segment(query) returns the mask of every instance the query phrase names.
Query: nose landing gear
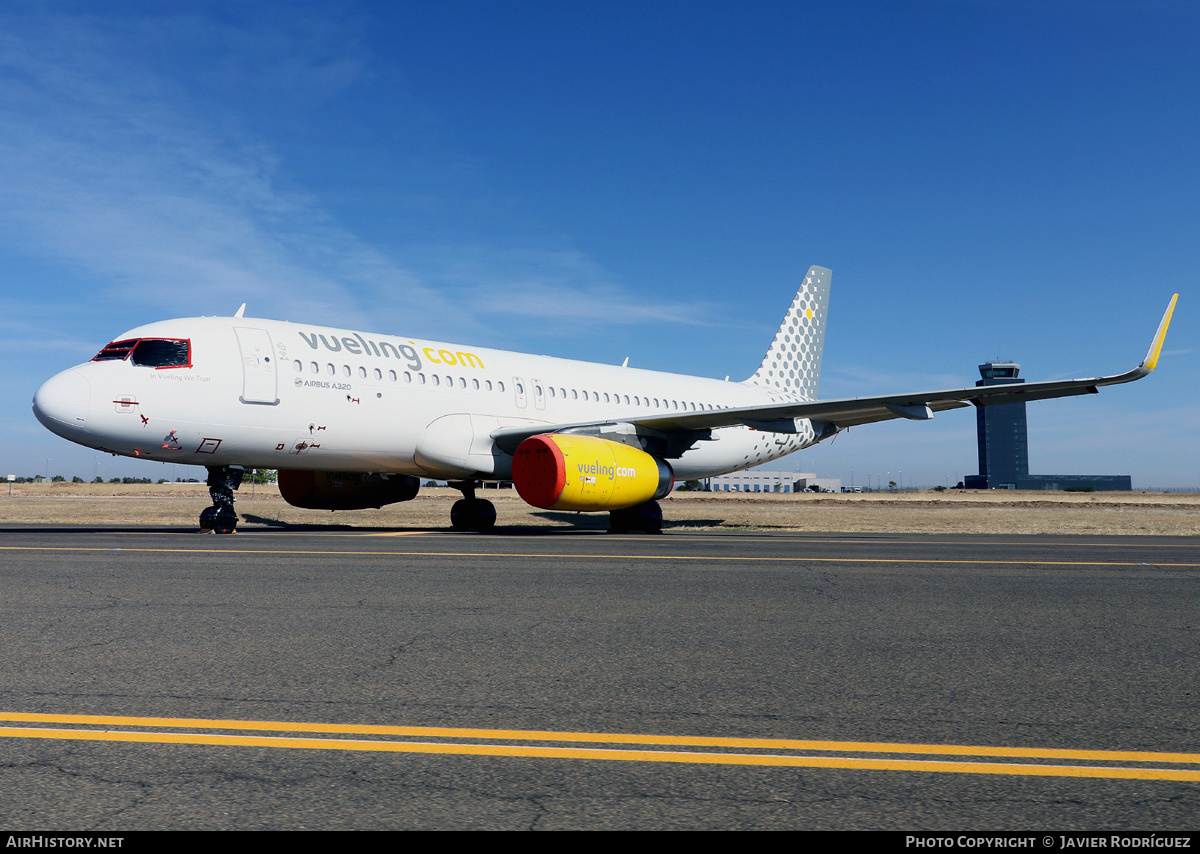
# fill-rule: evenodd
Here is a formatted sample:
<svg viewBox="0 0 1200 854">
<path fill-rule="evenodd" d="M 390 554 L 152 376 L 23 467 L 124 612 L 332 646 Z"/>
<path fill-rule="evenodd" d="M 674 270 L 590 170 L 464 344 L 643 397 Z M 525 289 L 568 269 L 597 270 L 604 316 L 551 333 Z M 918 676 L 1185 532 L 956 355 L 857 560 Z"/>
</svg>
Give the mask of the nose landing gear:
<svg viewBox="0 0 1200 854">
<path fill-rule="evenodd" d="M 202 533 L 232 534 L 236 532 L 238 517 L 233 507 L 235 500 L 233 493 L 238 489 L 244 475 L 244 469 L 240 466 L 207 466 L 208 475 L 207 482 L 213 505 L 207 508 L 200 514 L 199 522 Z"/>
<path fill-rule="evenodd" d="M 496 513 L 494 505 L 489 500 L 475 498 L 475 481 L 461 481 L 448 484 L 463 492 L 464 498 L 456 501 L 451 510 L 451 526 L 456 530 L 486 533 L 495 527 Z"/>
</svg>

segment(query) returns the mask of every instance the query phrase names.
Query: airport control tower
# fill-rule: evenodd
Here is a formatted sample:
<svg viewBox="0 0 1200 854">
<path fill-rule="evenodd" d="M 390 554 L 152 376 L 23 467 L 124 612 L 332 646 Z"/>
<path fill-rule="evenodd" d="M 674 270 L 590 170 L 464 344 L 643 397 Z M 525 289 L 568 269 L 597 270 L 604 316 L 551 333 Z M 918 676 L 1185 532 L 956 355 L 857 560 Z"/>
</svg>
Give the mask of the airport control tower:
<svg viewBox="0 0 1200 854">
<path fill-rule="evenodd" d="M 1021 402 L 976 407 L 979 474 L 964 477 L 964 486 L 969 489 L 1020 489 L 1043 490 L 1076 489 L 1126 491 L 1131 489 L 1131 475 L 1029 475 L 1026 404 Z M 1024 383 L 1019 377 L 1020 365 L 1012 362 L 989 362 L 978 366 L 982 378 L 975 385 L 980 386 Z"/>
<path fill-rule="evenodd" d="M 1020 402 L 976 408 L 977 424 L 979 475 L 968 480 L 982 480 L 976 488 L 1017 488 L 1017 482 L 1029 477 L 1026 403 Z M 976 382 L 976 386 L 1024 383 L 1019 377 L 1020 365 L 1012 362 L 989 362 L 978 366 L 982 379 Z"/>
</svg>

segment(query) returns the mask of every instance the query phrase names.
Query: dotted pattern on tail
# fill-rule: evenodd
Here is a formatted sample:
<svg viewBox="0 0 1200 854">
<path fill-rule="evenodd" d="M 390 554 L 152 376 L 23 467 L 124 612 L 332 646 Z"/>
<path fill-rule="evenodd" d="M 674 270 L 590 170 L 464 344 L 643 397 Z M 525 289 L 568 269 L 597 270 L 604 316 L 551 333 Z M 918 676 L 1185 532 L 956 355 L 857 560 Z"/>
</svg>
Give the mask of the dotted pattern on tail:
<svg viewBox="0 0 1200 854">
<path fill-rule="evenodd" d="M 827 268 L 811 266 L 786 315 L 761 365 L 747 383 L 801 399 L 817 399 L 832 272 Z"/>
</svg>

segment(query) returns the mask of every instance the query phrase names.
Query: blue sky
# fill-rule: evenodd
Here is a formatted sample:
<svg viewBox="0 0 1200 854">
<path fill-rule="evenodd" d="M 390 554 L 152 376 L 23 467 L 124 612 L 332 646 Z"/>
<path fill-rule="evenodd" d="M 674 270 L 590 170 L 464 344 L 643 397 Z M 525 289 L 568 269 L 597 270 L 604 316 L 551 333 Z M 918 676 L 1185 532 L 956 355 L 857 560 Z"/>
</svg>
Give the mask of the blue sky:
<svg viewBox="0 0 1200 854">
<path fill-rule="evenodd" d="M 247 301 L 248 315 L 326 323 L 577 358 L 741 380 L 754 371 L 808 264 L 835 270 L 821 396 L 834 397 L 973 384 L 981 360 L 1014 358 L 1032 380 L 1121 372 L 1140 360 L 1171 293 L 1181 297 L 1160 369 L 1150 379 L 1090 397 L 1030 405 L 1030 466 L 1035 473 L 1131 473 L 1135 486 L 1200 486 L 1197 318 L 1200 236 L 1200 5 L 1189 0 L 806 2 L 48 3 L 11 1 L 0 8 L 0 347 L 13 403 L 0 414 L 2 472 L 166 476 L 194 472 L 101 457 L 48 434 L 27 405 L 38 384 L 137 324 L 168 317 L 230 313 Z M 976 469 L 973 412 L 941 413 L 934 422 L 862 426 L 788 461 L 845 480 L 892 471 L 917 484 L 951 483 Z"/>
</svg>

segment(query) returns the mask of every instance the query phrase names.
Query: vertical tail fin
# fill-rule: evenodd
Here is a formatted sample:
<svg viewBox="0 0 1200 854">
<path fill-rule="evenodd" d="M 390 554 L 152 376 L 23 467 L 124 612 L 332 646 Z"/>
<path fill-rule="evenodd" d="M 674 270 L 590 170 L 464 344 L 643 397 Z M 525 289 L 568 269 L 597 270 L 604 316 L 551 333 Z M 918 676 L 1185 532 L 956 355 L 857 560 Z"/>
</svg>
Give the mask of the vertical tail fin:
<svg viewBox="0 0 1200 854">
<path fill-rule="evenodd" d="M 817 399 L 832 271 L 819 266 L 811 266 L 758 370 L 745 383 L 778 391 L 805 399 Z"/>
</svg>

